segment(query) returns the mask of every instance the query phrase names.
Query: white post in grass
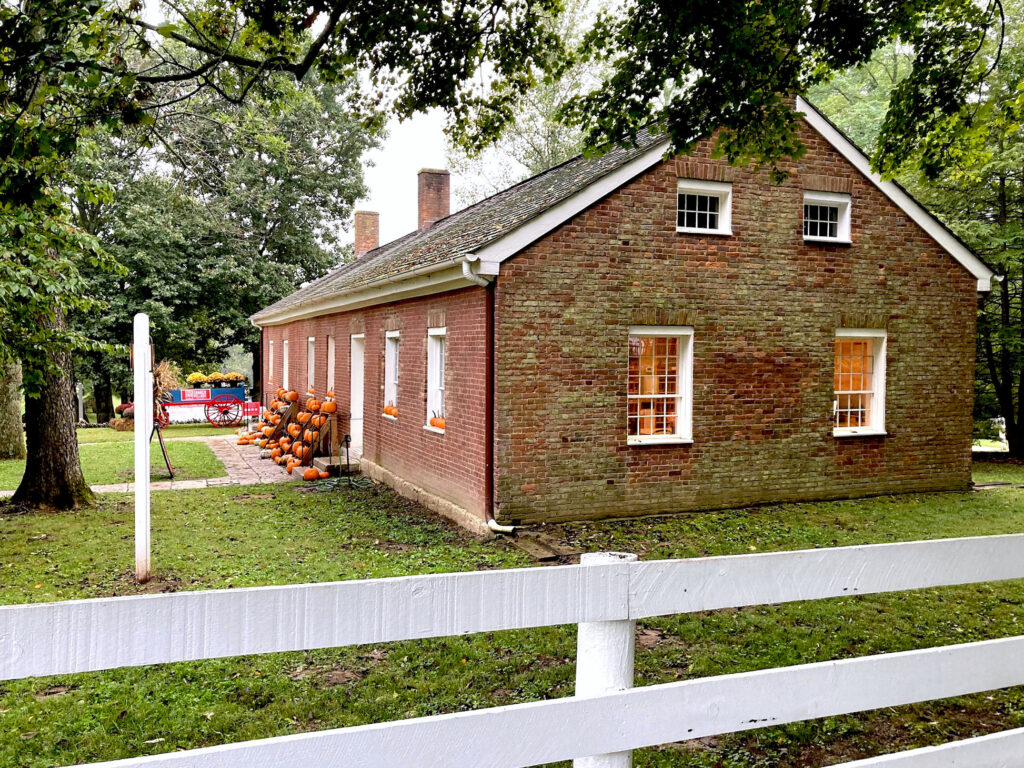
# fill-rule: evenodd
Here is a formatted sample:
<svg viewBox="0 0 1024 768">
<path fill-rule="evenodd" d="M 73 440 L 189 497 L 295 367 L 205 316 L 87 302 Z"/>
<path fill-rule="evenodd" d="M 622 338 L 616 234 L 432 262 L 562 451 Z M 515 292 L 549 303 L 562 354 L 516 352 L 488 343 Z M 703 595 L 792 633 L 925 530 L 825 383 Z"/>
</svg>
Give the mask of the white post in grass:
<svg viewBox="0 0 1024 768">
<path fill-rule="evenodd" d="M 151 543 L 150 536 L 150 439 L 153 422 L 153 379 L 148 315 L 139 313 L 134 316 L 133 366 L 134 370 L 134 483 L 135 515 L 135 571 L 137 579 L 141 584 L 149 580 L 151 567 L 150 560 Z"/>
<path fill-rule="evenodd" d="M 634 679 L 635 639 L 635 620 L 618 620 L 581 623 L 578 628 L 575 697 L 587 697 L 632 688 Z M 573 762 L 574 768 L 630 768 L 632 764 L 632 751 L 623 751 L 613 753 L 576 758 Z M 618 562 L 632 562 L 638 559 L 636 554 L 612 552 L 584 553 L 581 558 L 581 566 L 603 565 Z"/>
</svg>

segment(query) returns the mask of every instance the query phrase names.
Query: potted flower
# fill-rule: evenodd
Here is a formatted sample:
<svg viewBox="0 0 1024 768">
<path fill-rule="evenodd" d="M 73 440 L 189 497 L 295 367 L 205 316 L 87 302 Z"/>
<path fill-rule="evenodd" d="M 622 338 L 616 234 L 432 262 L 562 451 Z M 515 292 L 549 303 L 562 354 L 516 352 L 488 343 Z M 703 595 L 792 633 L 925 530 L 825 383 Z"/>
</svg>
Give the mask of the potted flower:
<svg viewBox="0 0 1024 768">
<path fill-rule="evenodd" d="M 216 387 L 220 386 L 224 386 L 224 374 L 218 371 L 214 371 L 207 375 L 207 380 L 211 386 Z"/>
<path fill-rule="evenodd" d="M 223 380 L 227 386 L 241 386 L 246 382 L 246 377 L 241 373 L 237 371 L 231 371 L 223 375 Z"/>
<path fill-rule="evenodd" d="M 194 372 L 187 375 L 186 381 L 192 388 L 201 388 L 209 382 L 207 376 L 200 372 Z"/>
</svg>

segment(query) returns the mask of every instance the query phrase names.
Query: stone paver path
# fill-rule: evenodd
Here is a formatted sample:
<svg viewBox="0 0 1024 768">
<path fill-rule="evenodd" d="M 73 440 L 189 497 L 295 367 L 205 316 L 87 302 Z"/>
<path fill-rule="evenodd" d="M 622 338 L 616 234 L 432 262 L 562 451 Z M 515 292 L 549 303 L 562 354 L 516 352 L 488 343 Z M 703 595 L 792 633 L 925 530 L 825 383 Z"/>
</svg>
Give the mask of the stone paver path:
<svg viewBox="0 0 1024 768">
<path fill-rule="evenodd" d="M 260 448 L 253 446 L 237 446 L 237 436 L 232 433 L 224 436 L 177 438 L 181 440 L 206 442 L 214 454 L 223 464 L 228 474 L 224 477 L 190 480 L 155 481 L 150 484 L 151 490 L 175 490 L 198 489 L 209 487 L 240 486 L 293 481 L 297 479 L 273 462 L 259 459 Z M 126 482 L 91 486 L 92 491 L 96 493 L 129 492 L 134 491 L 134 483 Z M 0 497 L 10 497 L 13 491 L 0 491 Z M 160 447 L 154 446 L 158 452 Z"/>
</svg>

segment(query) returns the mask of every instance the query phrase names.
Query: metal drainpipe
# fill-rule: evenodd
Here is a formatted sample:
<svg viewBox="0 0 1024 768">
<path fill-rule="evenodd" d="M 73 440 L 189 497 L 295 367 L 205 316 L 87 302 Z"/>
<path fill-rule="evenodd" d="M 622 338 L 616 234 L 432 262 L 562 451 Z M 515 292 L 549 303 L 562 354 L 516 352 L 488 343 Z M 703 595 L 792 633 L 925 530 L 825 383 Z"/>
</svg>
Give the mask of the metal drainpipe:
<svg viewBox="0 0 1024 768">
<path fill-rule="evenodd" d="M 494 486 L 494 446 L 495 352 L 494 347 L 495 321 L 495 298 L 494 294 L 496 281 L 489 280 L 473 272 L 471 265 L 477 258 L 476 254 L 469 253 L 464 256 L 462 263 L 463 276 L 468 280 L 486 289 L 485 333 L 486 343 L 485 400 L 485 510 L 487 528 L 493 532 L 510 534 L 514 532 L 514 526 L 502 525 L 495 520 L 493 508 Z"/>
<path fill-rule="evenodd" d="M 487 347 L 487 367 L 485 379 L 486 404 L 485 411 L 485 433 L 486 444 L 485 455 L 486 477 L 486 496 L 485 507 L 488 529 L 493 532 L 509 534 L 514 532 L 514 526 L 500 524 L 495 520 L 493 507 L 494 493 L 494 448 L 495 432 L 494 428 L 495 408 L 495 369 L 496 365 L 495 344 L 495 281 L 486 288 L 487 294 L 486 328 L 485 332 Z"/>
</svg>

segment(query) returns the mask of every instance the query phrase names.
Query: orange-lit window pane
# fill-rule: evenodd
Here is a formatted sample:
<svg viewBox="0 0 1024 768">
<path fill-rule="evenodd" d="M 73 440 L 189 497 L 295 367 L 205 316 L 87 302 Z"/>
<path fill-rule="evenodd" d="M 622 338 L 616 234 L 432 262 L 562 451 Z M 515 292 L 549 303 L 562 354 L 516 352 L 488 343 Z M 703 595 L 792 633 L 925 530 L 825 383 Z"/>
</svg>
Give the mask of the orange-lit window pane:
<svg viewBox="0 0 1024 768">
<path fill-rule="evenodd" d="M 835 343 L 834 391 L 835 403 L 835 427 L 840 428 L 852 428 L 867 427 L 871 425 L 874 397 L 875 339 L 837 338 Z"/>
<path fill-rule="evenodd" d="M 630 336 L 627 390 L 628 400 L 627 420 L 629 436 L 677 435 L 681 376 L 680 367 L 681 341 L 679 337 L 661 336 Z"/>
</svg>

